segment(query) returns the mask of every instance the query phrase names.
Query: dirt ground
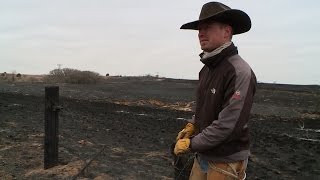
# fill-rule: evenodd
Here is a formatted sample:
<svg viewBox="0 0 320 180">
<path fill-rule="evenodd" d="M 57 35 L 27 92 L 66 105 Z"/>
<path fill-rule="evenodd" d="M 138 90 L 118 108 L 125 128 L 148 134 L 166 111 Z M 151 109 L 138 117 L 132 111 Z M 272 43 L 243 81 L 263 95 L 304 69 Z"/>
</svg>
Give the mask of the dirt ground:
<svg viewBox="0 0 320 180">
<path fill-rule="evenodd" d="M 42 83 L 0 83 L 0 179 L 131 179 L 174 179 L 175 175 L 170 147 L 174 140 L 177 133 L 185 124 L 185 120 L 191 117 L 194 104 L 194 94 L 197 81 L 167 79 L 122 77 L 107 79 L 104 83 L 93 85 L 81 85 L 59 84 L 60 90 L 60 104 L 64 107 L 59 116 L 59 165 L 43 171 L 44 112 L 44 87 L 51 85 Z M 266 84 L 259 84 L 250 121 L 251 135 L 251 154 L 247 171 L 248 179 L 320 179 L 320 86 L 301 86 Z M 84 173 L 79 172 L 90 162 Z"/>
</svg>

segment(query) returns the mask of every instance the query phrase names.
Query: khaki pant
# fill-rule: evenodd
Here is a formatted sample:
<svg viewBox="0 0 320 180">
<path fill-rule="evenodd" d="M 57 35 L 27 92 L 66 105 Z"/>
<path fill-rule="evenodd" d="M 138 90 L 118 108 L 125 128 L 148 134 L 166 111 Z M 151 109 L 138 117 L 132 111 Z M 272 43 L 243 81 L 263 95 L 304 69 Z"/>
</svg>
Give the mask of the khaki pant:
<svg viewBox="0 0 320 180">
<path fill-rule="evenodd" d="M 195 158 L 194 162 L 190 175 L 189 180 L 240 180 L 245 179 L 245 173 L 247 162 L 248 161 L 241 161 L 233 163 L 209 163 L 209 165 L 207 173 L 206 173 L 202 171 L 198 162 Z"/>
</svg>

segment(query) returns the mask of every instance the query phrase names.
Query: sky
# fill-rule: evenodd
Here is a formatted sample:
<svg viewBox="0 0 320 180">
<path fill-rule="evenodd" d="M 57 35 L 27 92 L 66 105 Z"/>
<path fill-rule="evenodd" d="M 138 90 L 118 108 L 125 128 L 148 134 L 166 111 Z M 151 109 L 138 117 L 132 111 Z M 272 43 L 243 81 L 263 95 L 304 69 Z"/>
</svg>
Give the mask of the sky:
<svg viewBox="0 0 320 180">
<path fill-rule="evenodd" d="M 47 74 L 60 64 L 62 68 L 70 68 L 93 71 L 103 74 L 130 76 L 157 75 L 164 77 L 183 79 L 197 79 L 199 72 L 203 65 L 198 56 L 201 52 L 197 36 L 197 31 L 179 29 L 181 25 L 198 19 L 202 5 L 209 1 L 197 0 L 163 0 L 159 1 L 149 0 L 55 0 L 0 0 L 0 72 L 15 72 L 23 74 Z M 320 1 L 314 0 L 303 1 L 293 0 L 271 0 L 267 1 L 247 0 L 225 0 L 221 2 L 233 8 L 243 10 L 251 17 L 252 27 L 250 31 L 244 34 L 233 36 L 233 42 L 238 48 L 240 56 L 248 62 L 255 73 L 259 82 L 290 84 L 315 84 L 320 85 L 320 37 L 319 33 L 320 25 Z"/>
</svg>

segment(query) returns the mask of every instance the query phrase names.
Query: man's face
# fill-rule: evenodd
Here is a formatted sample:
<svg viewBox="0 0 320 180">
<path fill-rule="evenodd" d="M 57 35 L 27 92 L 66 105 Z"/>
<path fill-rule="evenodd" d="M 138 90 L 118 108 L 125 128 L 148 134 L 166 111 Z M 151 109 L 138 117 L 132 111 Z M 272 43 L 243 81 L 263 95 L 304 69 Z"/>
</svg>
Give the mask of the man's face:
<svg viewBox="0 0 320 180">
<path fill-rule="evenodd" d="M 230 34 L 232 30 L 230 26 L 226 25 L 216 22 L 204 22 L 206 23 L 201 23 L 199 26 L 199 31 L 198 36 L 200 44 L 202 50 L 206 52 L 210 52 L 219 47 L 230 40 Z"/>
</svg>

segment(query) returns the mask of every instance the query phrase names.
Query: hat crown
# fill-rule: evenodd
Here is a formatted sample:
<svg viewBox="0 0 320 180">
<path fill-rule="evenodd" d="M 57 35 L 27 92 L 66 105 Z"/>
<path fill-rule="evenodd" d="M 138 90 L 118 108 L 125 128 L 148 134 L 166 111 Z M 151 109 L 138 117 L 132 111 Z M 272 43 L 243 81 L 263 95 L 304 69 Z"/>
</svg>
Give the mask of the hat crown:
<svg viewBox="0 0 320 180">
<path fill-rule="evenodd" d="M 211 2 L 204 4 L 202 8 L 199 16 L 199 20 L 205 19 L 222 12 L 228 10 L 232 9 L 231 8 L 221 3 L 217 2 Z"/>
</svg>

